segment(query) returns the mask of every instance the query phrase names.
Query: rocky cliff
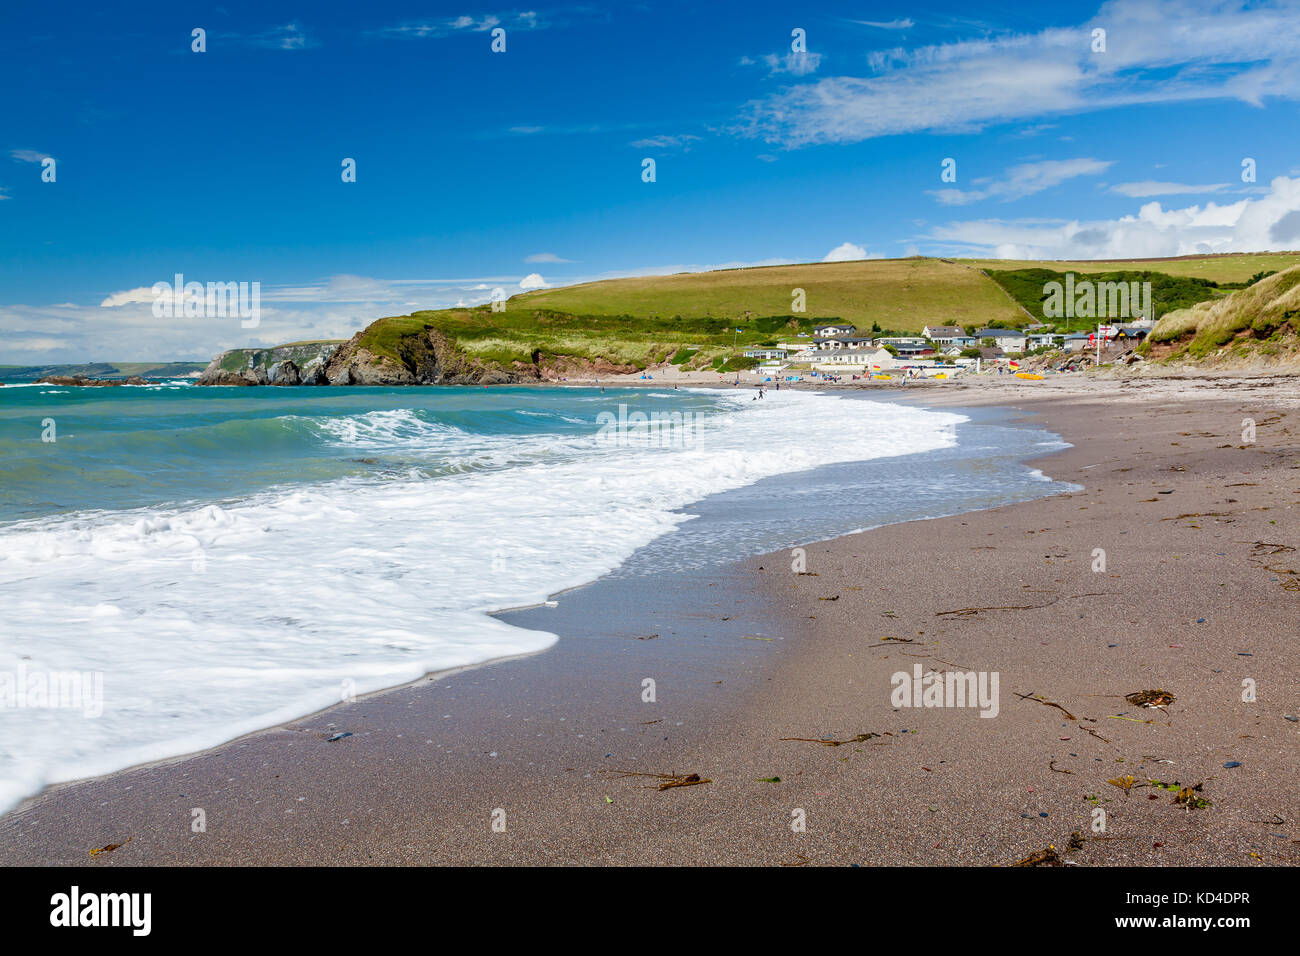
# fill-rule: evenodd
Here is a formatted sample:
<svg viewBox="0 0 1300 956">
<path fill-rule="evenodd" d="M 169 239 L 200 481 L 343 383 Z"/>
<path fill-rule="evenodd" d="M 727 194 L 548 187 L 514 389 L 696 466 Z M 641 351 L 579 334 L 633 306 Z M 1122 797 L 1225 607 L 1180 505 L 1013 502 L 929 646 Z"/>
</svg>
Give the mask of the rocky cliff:
<svg viewBox="0 0 1300 956">
<path fill-rule="evenodd" d="M 465 354 L 439 329 L 427 324 L 421 329 L 401 335 L 390 355 L 380 355 L 363 346 L 365 331 L 342 343 L 313 343 L 259 350 L 237 348 L 215 358 L 198 378 L 198 385 L 285 385 L 388 386 L 441 384 L 456 385 L 536 383 L 589 373 L 605 375 L 636 371 L 637 366 L 591 361 L 581 357 L 534 352 L 530 362 L 515 361 L 505 364 L 479 360 Z"/>
</svg>

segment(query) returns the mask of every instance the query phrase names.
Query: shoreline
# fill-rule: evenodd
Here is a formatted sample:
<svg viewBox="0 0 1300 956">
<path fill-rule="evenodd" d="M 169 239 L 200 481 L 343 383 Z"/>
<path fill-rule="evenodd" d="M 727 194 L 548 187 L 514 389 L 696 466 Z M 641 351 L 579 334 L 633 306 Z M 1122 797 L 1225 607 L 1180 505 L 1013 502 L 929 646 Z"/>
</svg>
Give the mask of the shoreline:
<svg viewBox="0 0 1300 956">
<path fill-rule="evenodd" d="M 173 829 L 175 834 L 152 841 L 137 840 L 113 854 L 109 863 L 480 862 L 667 863 L 795 863 L 801 857 L 818 864 L 839 862 L 947 863 L 946 862 L 1004 863 L 1027 845 L 1036 850 L 1069 835 L 1014 814 L 1009 826 L 1005 818 L 1011 793 L 1000 793 L 996 777 L 979 761 L 951 775 L 951 765 L 959 763 L 959 754 L 995 744 L 1006 748 L 1005 764 L 1032 780 L 1038 793 L 1052 791 L 1051 784 L 1084 775 L 1076 760 L 1050 758 L 1068 769 L 1060 777 L 1036 766 L 1044 706 L 1029 706 L 1010 694 L 1045 691 L 1048 686 L 1026 688 L 1017 679 L 1022 662 L 1007 659 L 1011 647 L 1033 639 L 1023 623 L 1000 621 L 994 629 L 1011 636 L 988 634 L 981 613 L 961 618 L 952 632 L 943 630 L 926 607 L 950 595 L 919 595 L 911 588 L 889 594 L 891 616 L 881 622 L 899 635 L 918 629 L 952 642 L 959 631 L 975 643 L 941 651 L 962 664 L 975 666 L 957 651 L 985 653 L 1004 672 L 1000 720 L 974 722 L 951 710 L 905 712 L 899 717 L 880 688 L 878 659 L 905 652 L 861 643 L 863 615 L 875 622 L 872 607 L 856 607 L 857 595 L 878 586 L 876 574 L 845 568 L 852 555 L 871 552 L 873 564 L 889 564 L 891 581 L 927 581 L 927 587 L 956 574 L 931 569 L 937 533 L 949 540 L 975 542 L 972 529 L 1034 517 L 1039 528 L 1060 524 L 1067 512 L 1066 502 L 1097 493 L 1093 489 L 977 512 L 883 527 L 808 546 L 809 570 L 818 576 L 797 581 L 760 570 L 789 557 L 769 554 L 694 581 L 675 581 L 668 594 L 721 585 L 721 604 L 730 600 L 737 612 L 735 629 L 709 622 L 709 631 L 767 628 L 758 633 L 779 635 L 772 641 L 752 641 L 739 659 L 734 634 L 724 649 L 704 643 L 679 649 L 676 665 L 663 662 L 656 641 L 644 640 L 594 663 L 582 653 L 583 640 L 561 632 L 561 643 L 523 661 L 551 663 L 523 668 L 507 662 L 423 678 L 405 687 L 381 691 L 349 706 L 377 712 L 368 734 L 418 731 L 440 719 L 441 699 L 455 700 L 450 691 L 480 695 L 456 735 L 522 743 L 520 728 L 508 729 L 494 710 L 501 693 L 474 690 L 499 680 L 513 686 L 513 700 L 529 701 L 530 713 L 547 734 L 564 730 L 525 755 L 486 763 L 455 746 L 426 767 L 412 767 L 409 753 L 390 739 L 356 762 L 345 743 L 319 744 L 310 755 L 294 748 L 314 732 L 320 714 L 240 738 L 206 753 L 168 759 L 165 764 L 127 770 L 99 779 L 61 784 L 26 802 L 0 821 L 8 850 L 0 851 L 0 862 L 85 862 L 85 847 L 104 845 L 126 835 L 112 827 Z M 1117 436 L 1096 433 L 1135 408 L 1100 385 L 1101 412 L 1084 413 L 1065 403 L 1042 398 L 1029 403 L 1045 418 L 1045 424 L 1075 446 L 1036 459 L 1057 480 L 1078 480 L 1104 462 L 1079 463 L 1097 457 L 1103 444 L 1122 451 Z M 970 794 L 965 810 L 949 806 L 909 777 L 887 773 L 869 763 L 874 755 L 898 753 L 904 746 L 925 755 L 924 784 L 932 784 L 936 772 L 949 774 L 950 784 Z M 1180 847 L 1183 856 L 1125 853 L 1134 846 L 1136 834 L 1125 834 L 1127 841 L 1090 843 L 1076 855 L 1080 862 L 1259 862 L 1240 853 L 1200 855 Z M 194 790 L 197 784 L 213 796 L 187 796 L 188 807 L 212 805 L 213 811 L 234 814 L 238 807 L 239 825 L 260 833 L 263 840 L 236 839 L 213 826 L 209 834 L 190 834 L 186 818 L 162 795 Z M 637 673 L 667 673 L 670 687 L 675 680 L 703 696 L 691 704 L 659 703 L 663 715 L 647 725 L 633 718 L 647 716 L 636 697 Z M 622 756 L 620 768 L 639 772 L 699 772 L 713 783 L 664 791 L 638 789 L 639 779 L 599 775 L 605 749 Z M 316 804 L 288 830 L 271 826 L 272 818 L 255 809 L 287 785 L 265 779 L 270 766 L 283 772 L 270 778 L 297 780 L 295 803 Z M 570 707 L 590 732 L 618 734 L 603 725 L 612 714 L 623 725 L 623 744 L 616 748 L 607 744 L 594 764 L 589 745 L 559 725 Z M 1277 816 L 1293 820 L 1300 774 L 1292 768 L 1280 786 L 1271 779 L 1259 785 L 1271 795 Z M 664 599 L 655 583 L 638 590 L 627 582 L 620 582 L 636 606 L 618 623 L 655 620 L 654 603 Z M 791 737 L 848 739 L 866 732 L 894 734 L 847 748 L 780 742 L 777 727 L 789 729 Z M 1056 666 L 1091 678 L 1113 665 L 1095 650 L 1073 659 L 1067 650 Z M 887 821 L 895 834 L 912 835 L 915 847 L 873 857 L 872 835 Z M 935 856 L 958 834 L 968 835 L 957 855 L 929 859 L 915 836 L 938 835 Z M 1184 472 L 1169 472 L 1168 482 L 1176 493 L 1169 498 L 1180 501 L 1200 495 Z M 1218 783 L 1205 787 L 1214 807 L 1187 816 L 1197 827 L 1220 818 Z M 796 836 L 785 824 L 794 798 L 809 813 L 808 831 Z M 920 820 L 899 813 L 880 794 L 909 795 L 918 804 Z M 489 815 L 504 804 L 513 818 L 524 820 L 501 834 L 490 831 Z M 1142 525 L 1154 537 L 1182 536 L 1186 520 Z M 1015 554 L 1009 566 L 998 567 L 1008 574 L 1032 574 L 1041 560 Z M 396 779 L 393 788 L 375 781 L 360 787 L 355 775 L 386 768 Z M 1219 438 L 1223 437 L 1223 395 L 1187 415 L 1218 415 Z M 976 561 L 967 573 L 983 578 L 980 595 L 1004 585 Z M 1006 404 L 998 388 L 983 401 L 955 392 L 953 405 Z M 1249 608 L 1257 623 L 1287 610 L 1280 601 Z M 939 395 L 927 388 L 924 395 L 891 393 L 890 401 L 911 399 L 932 408 Z M 1079 527 L 1058 530 L 1055 547 L 1067 536 L 1077 549 L 1078 536 L 1097 532 Z M 1261 700 L 1268 700 L 1263 688 L 1285 684 L 1285 677 L 1271 674 L 1259 681 Z M 842 681 L 876 688 L 860 699 Z M 1140 822 L 1159 836 L 1166 825 L 1160 818 Z M 1082 711 L 1068 692 L 1045 694 Z M 810 592 L 840 587 L 833 604 L 818 603 L 830 595 Z M 42 846 L 41 830 L 58 830 L 58 839 Z M 454 778 L 436 783 L 421 778 L 423 772 L 445 777 L 449 770 Z M 555 685 L 536 686 L 538 673 L 557 678 Z M 1067 803 L 1052 804 L 1052 818 L 1071 810 Z M 717 693 L 712 678 L 739 685 Z M 1092 791 L 1119 790 L 1089 778 Z M 659 723 L 668 723 L 669 739 L 657 739 Z M 1085 815 L 1071 820 L 1071 832 L 1087 824 Z M 851 658 L 875 654 L 869 663 L 849 664 Z M 358 817 L 371 817 L 365 832 L 358 832 Z M 929 756 L 931 738 L 940 741 L 941 751 Z M 1221 700 L 1218 716 L 1226 725 L 1229 713 Z M 1124 736 L 1102 727 L 1101 732 L 1116 742 Z M 658 729 L 655 732 L 626 731 L 628 725 Z M 902 730 L 922 732 L 903 744 Z M 1137 753 L 1133 773 L 1147 772 Z M 994 736 L 979 728 L 982 723 L 1000 728 Z M 571 670 L 576 663 L 591 666 L 580 674 Z M 1111 859 L 1100 858 L 1098 849 L 1111 849 Z M 308 809 L 288 805 L 285 815 Z M 342 845 L 330 845 L 330 834 L 338 835 Z M 1178 714 L 1185 696 L 1169 708 Z M 247 777 L 231 777 L 230 771 L 248 771 Z M 780 775 L 782 783 L 758 783 Z M 356 828 L 341 837 L 339 826 Z M 1252 772 L 1256 758 L 1243 762 Z M 1259 443 L 1268 441 L 1262 425 Z M 1295 602 L 1287 591 L 1277 596 Z M 1030 397 L 1017 388 L 1017 399 Z"/>
</svg>

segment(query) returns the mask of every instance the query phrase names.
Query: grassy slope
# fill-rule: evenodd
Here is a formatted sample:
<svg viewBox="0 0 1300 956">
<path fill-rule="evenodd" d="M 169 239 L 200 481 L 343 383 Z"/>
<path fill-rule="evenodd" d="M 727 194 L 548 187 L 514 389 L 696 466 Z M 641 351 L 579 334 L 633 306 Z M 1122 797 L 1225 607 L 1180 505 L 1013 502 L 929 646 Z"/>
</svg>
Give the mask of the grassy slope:
<svg viewBox="0 0 1300 956">
<path fill-rule="evenodd" d="M 377 355 L 396 357 L 402 337 L 432 327 L 441 331 L 474 360 L 508 365 L 512 362 L 531 363 L 534 353 L 575 356 L 589 361 L 641 366 L 671 358 L 684 346 L 695 350 L 701 362 L 730 349 L 734 340 L 741 347 L 791 335 L 801 329 L 812 330 L 814 318 L 775 316 L 738 321 L 718 318 L 655 319 L 613 315 L 587 315 L 514 309 L 498 312 L 480 308 L 422 312 L 380 320 L 365 330 L 358 345 Z M 739 335 L 733 331 L 740 326 L 747 330 Z"/>
<path fill-rule="evenodd" d="M 1221 283 L 1246 281 L 1260 271 L 1280 271 L 1300 263 L 1300 252 L 1282 253 L 1250 253 L 1170 258 L 1103 261 L 1041 261 L 1019 260 L 965 259 L 955 261 L 981 269 L 1008 270 L 1043 268 L 1061 272 L 1096 273 L 1124 270 L 1151 270 L 1174 276 L 1198 277 Z"/>
<path fill-rule="evenodd" d="M 1177 309 L 1188 308 L 1200 302 L 1224 295 L 1206 279 L 1196 277 L 1174 276 L 1148 271 L 1109 271 L 1100 273 L 1092 272 L 1086 274 L 1093 283 L 1108 282 L 1125 283 L 1150 281 L 1155 318 Z M 1098 321 L 1097 317 L 1050 317 L 1043 314 L 1044 295 L 1043 290 L 1047 283 L 1053 281 L 1065 284 L 1066 273 L 1039 268 L 1016 270 L 986 270 L 989 276 L 1007 290 L 1008 294 L 1040 321 L 1055 325 L 1058 330 L 1078 331 L 1094 328 Z M 1118 322 L 1126 322 L 1138 317 L 1133 303 L 1128 316 L 1106 316 Z"/>
<path fill-rule="evenodd" d="M 874 322 L 887 329 L 918 331 L 927 324 L 984 324 L 992 320 L 1016 321 L 1022 316 L 1002 293 L 974 270 L 937 259 L 913 258 L 763 267 L 675 275 L 610 280 L 517 295 L 507 302 L 507 311 L 542 308 L 578 314 L 629 315 L 641 317 L 708 316 L 742 320 L 745 315 L 786 315 L 791 312 L 793 288 L 806 290 L 806 315 L 850 322 L 869 330 Z"/>
<path fill-rule="evenodd" d="M 1150 338 L 1153 346 L 1174 346 L 1173 355 L 1201 359 L 1209 357 L 1223 348 L 1242 356 L 1252 352 L 1272 356 L 1296 349 L 1300 329 L 1300 265 L 1289 269 L 1221 299 L 1203 303 L 1165 315 L 1152 331 Z"/>
</svg>

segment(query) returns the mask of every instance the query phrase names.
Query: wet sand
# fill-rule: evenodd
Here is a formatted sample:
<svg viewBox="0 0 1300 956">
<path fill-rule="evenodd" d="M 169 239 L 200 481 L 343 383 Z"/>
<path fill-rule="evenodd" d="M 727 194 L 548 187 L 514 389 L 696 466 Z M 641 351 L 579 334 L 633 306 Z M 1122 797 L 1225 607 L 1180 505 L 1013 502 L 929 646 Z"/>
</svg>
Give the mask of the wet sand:
<svg viewBox="0 0 1300 956">
<path fill-rule="evenodd" d="M 984 512 L 885 527 L 806 548 L 806 574 L 795 573 L 788 551 L 715 571 L 622 581 L 617 602 L 567 595 L 555 611 L 560 644 L 536 657 L 491 664 L 381 694 L 187 758 L 53 789 L 0 820 L 0 864 L 85 864 L 89 849 L 133 838 L 93 865 L 186 864 L 1011 864 L 1052 844 L 1068 862 L 1083 865 L 1293 864 L 1300 859 L 1300 724 L 1285 718 L 1300 716 L 1300 550 L 1300 493 L 1300 391 L 1295 380 L 1112 382 L 1071 378 L 1045 382 L 955 383 L 908 393 L 919 404 L 1011 404 L 1076 446 L 1031 464 L 1085 490 Z M 970 708 L 894 708 L 890 675 L 925 668 L 999 673 L 998 717 Z M 1189 810 L 1151 780 L 1194 785 L 1211 805 Z M 1177 697 L 1164 711 L 1135 707 L 1123 695 L 1157 687 Z M 658 790 L 658 779 L 618 772 L 700 774 L 709 783 Z M 1256 421 L 1256 442 L 1242 442 L 1242 419 Z M 1090 829 L 1096 806 L 1107 811 L 1104 833 Z M 193 808 L 205 811 L 206 832 L 193 832 Z M 655 679 L 656 702 L 641 699 L 646 677 Z M 1241 700 L 1247 677 L 1257 686 L 1257 701 Z M 1073 831 L 1085 838 L 1081 850 L 1065 850 Z M 1107 780 L 1135 777 L 1128 794 Z M 1093 570 L 1098 547 L 1106 551 L 1106 570 Z"/>
</svg>

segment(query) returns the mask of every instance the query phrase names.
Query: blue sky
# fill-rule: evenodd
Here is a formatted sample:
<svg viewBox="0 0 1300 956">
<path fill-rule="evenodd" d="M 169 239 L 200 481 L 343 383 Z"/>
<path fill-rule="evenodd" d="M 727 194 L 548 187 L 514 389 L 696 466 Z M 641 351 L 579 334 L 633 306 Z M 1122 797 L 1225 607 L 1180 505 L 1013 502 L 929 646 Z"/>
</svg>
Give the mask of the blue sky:
<svg viewBox="0 0 1300 956">
<path fill-rule="evenodd" d="M 207 358 L 221 348 L 352 333 L 380 315 L 484 301 L 492 289 L 739 264 L 927 254 L 1097 258 L 1300 248 L 1300 3 L 1119 0 L 1108 3 L 898 5 L 814 3 L 452 4 L 251 3 L 7 4 L 0 28 L 0 362 Z M 190 281 L 260 281 L 264 316 L 255 330 L 226 319 L 154 319 L 150 286 L 180 272 Z M 357 160 L 357 182 L 341 181 L 343 158 Z M 944 158 L 956 160 L 956 182 L 940 181 Z M 191 51 L 193 28 L 206 30 L 206 52 Z M 656 160 L 656 182 L 642 182 L 642 159 Z M 505 29 L 505 53 L 491 51 L 493 28 Z M 792 51 L 792 30 L 804 30 L 807 53 Z M 46 156 L 54 160 L 55 182 L 42 182 Z M 1245 158 L 1255 160 L 1255 181 L 1242 181 Z"/>
</svg>

